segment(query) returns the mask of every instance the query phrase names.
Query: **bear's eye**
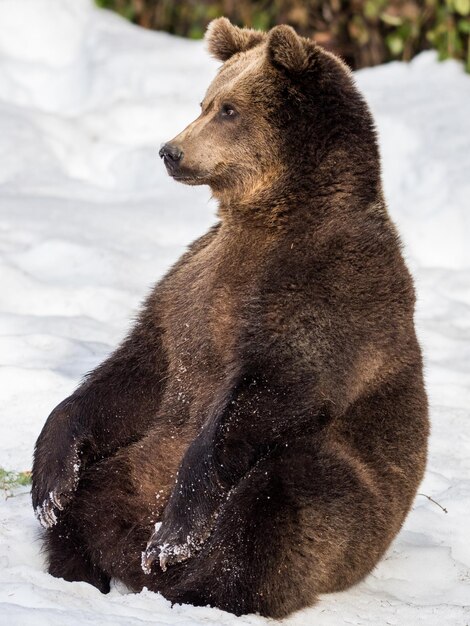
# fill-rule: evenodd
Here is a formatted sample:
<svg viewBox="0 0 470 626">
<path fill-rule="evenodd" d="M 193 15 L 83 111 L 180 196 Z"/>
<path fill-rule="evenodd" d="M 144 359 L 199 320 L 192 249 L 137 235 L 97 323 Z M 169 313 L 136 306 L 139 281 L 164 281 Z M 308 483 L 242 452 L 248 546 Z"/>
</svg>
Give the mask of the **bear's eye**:
<svg viewBox="0 0 470 626">
<path fill-rule="evenodd" d="M 224 117 L 234 117 L 237 113 L 236 109 L 232 105 L 228 104 L 223 104 L 220 112 L 223 118 Z"/>
</svg>

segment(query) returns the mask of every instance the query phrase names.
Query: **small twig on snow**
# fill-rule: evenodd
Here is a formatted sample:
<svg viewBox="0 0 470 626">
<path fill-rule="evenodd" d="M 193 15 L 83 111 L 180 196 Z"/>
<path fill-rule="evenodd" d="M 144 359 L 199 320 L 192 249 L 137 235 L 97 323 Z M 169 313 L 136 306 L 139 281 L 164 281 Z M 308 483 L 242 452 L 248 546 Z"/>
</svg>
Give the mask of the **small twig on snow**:
<svg viewBox="0 0 470 626">
<path fill-rule="evenodd" d="M 448 512 L 448 510 L 435 500 L 431 497 L 423 493 L 419 493 L 416 495 L 421 496 L 423 496 L 436 505 L 440 508 L 441 508 L 443 512 L 447 514 Z"/>
</svg>

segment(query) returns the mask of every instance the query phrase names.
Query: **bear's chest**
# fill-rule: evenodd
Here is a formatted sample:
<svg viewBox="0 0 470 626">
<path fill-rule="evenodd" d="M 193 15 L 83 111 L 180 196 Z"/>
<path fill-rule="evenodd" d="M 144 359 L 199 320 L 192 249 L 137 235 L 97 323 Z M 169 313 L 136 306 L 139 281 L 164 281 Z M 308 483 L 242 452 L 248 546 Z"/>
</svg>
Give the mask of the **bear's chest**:
<svg viewBox="0 0 470 626">
<path fill-rule="evenodd" d="M 191 406 L 196 412 L 213 397 L 216 387 L 223 382 L 228 368 L 237 361 L 237 355 L 249 318 L 252 305 L 258 298 L 259 250 L 254 254 L 249 241 L 232 241 L 226 236 L 220 236 L 195 255 L 172 276 L 165 293 L 164 314 L 164 341 L 169 363 L 168 394 Z"/>
</svg>

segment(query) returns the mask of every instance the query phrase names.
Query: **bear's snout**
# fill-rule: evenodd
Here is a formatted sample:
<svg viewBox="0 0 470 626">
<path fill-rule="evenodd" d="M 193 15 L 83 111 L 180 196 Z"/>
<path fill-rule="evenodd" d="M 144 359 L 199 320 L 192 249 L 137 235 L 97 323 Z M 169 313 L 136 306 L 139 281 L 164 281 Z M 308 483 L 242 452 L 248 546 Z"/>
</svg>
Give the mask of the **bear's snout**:
<svg viewBox="0 0 470 626">
<path fill-rule="evenodd" d="M 174 171 L 182 159 L 183 155 L 183 151 L 178 147 L 174 145 L 169 143 L 165 143 L 159 150 L 159 156 L 163 159 L 166 166 L 170 173 Z"/>
</svg>

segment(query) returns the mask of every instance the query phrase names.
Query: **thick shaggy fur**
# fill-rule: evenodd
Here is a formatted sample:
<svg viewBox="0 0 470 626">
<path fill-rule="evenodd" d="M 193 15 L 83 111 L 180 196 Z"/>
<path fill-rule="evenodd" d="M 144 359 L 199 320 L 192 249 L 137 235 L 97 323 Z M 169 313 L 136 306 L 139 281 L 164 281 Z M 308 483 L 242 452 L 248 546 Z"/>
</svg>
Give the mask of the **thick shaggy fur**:
<svg viewBox="0 0 470 626">
<path fill-rule="evenodd" d="M 381 189 L 379 156 L 372 118 L 347 69 L 338 59 L 283 26 L 266 34 L 238 29 L 222 18 L 212 23 L 207 39 L 210 51 L 224 62 L 203 103 L 201 116 L 171 142 L 173 157 L 162 151 L 170 174 L 188 184 L 209 184 L 220 203 L 219 223 L 199 239 L 155 287 L 129 337 L 48 419 L 36 444 L 33 474 L 33 503 L 45 530 L 50 573 L 68 580 L 86 580 L 106 592 L 112 576 L 138 591 L 145 585 L 173 601 L 215 606 L 239 614 L 254 612 L 279 618 L 315 602 L 319 594 L 344 589 L 362 579 L 376 564 L 400 528 L 412 502 L 425 467 L 428 421 L 420 352 L 413 321 L 415 299 L 412 281 L 402 258 L 397 232 L 388 217 Z"/>
</svg>

